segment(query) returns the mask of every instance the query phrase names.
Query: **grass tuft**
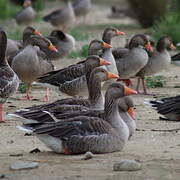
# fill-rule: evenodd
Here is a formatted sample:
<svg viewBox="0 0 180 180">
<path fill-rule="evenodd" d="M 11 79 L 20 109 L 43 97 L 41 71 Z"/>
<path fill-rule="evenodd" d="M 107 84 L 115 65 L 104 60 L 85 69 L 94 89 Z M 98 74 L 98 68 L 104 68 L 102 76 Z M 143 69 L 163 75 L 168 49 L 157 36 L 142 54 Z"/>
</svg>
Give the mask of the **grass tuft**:
<svg viewBox="0 0 180 180">
<path fill-rule="evenodd" d="M 69 53 L 68 57 L 71 58 L 79 58 L 77 57 L 81 58 L 89 56 L 88 55 L 88 49 L 89 45 L 87 44 L 85 45 L 83 45 L 81 49 L 82 50 L 77 51 L 73 51 L 70 53 Z"/>
<path fill-rule="evenodd" d="M 165 77 L 160 75 L 158 76 L 153 76 L 145 77 L 146 85 L 148 88 L 152 88 L 163 87 L 164 86 L 166 81 L 165 82 Z"/>
</svg>

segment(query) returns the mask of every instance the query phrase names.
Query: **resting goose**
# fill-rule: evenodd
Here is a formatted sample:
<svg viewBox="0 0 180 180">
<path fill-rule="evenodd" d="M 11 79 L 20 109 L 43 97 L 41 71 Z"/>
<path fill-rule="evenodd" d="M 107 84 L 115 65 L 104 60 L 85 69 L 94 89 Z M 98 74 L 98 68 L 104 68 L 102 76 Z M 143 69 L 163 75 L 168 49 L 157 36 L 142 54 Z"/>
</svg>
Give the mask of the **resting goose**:
<svg viewBox="0 0 180 180">
<path fill-rule="evenodd" d="M 6 48 L 7 44 L 7 38 L 5 32 L 2 30 L 0 30 L 0 122 L 5 122 L 3 118 L 3 105 L 10 96 L 14 93 L 15 93 L 19 85 L 19 80 L 16 74 L 10 67 L 7 62 L 6 58 L 5 57 Z"/>
<path fill-rule="evenodd" d="M 165 120 L 174 121 L 180 121 L 180 96 L 175 96 L 173 97 L 163 98 L 159 100 L 153 100 L 147 101 L 144 103 L 149 105 L 157 111 L 157 113 L 163 115 L 166 119 L 162 118 Z"/>
<path fill-rule="evenodd" d="M 27 124 L 18 128 L 22 130 L 33 133 L 48 147 L 52 150 L 57 153 L 70 154 L 75 154 L 84 153 L 88 151 L 95 153 L 108 153 L 122 150 L 128 140 L 129 136 L 129 130 L 127 125 L 122 119 L 119 114 L 118 106 L 118 102 L 121 97 L 126 96 L 132 94 L 136 94 L 136 91 L 128 88 L 119 83 L 112 83 L 108 88 L 105 97 L 105 119 L 95 117 L 79 116 L 75 117 L 71 119 L 59 121 L 54 123 L 37 123 Z"/>
<path fill-rule="evenodd" d="M 54 26 L 58 27 L 62 30 L 64 30 L 71 24 L 75 21 L 75 16 L 73 8 L 70 0 L 62 0 L 66 3 L 66 7 L 62 8 L 64 9 L 59 9 L 52 12 L 44 17 L 43 18 L 44 21 L 49 22 Z"/>
<path fill-rule="evenodd" d="M 47 84 L 53 86 L 57 89 L 64 93 L 65 93 L 71 96 L 82 95 L 87 94 L 87 82 L 85 74 L 86 73 L 85 69 L 85 65 L 84 61 L 78 63 L 59 70 L 48 73 L 38 79 L 38 82 L 46 85 Z M 90 55 L 97 54 L 98 51 L 104 48 L 110 48 L 111 46 L 104 42 L 99 40 L 92 40 L 89 46 L 88 53 Z"/>
<path fill-rule="evenodd" d="M 171 58 L 171 62 L 176 65 L 179 66 L 180 66 L 180 53 L 178 51 L 178 53 L 172 56 Z"/>
<path fill-rule="evenodd" d="M 143 91 L 144 89 L 144 94 L 147 94 L 147 90 L 145 84 L 144 77 L 147 76 L 155 74 L 160 72 L 164 70 L 169 68 L 171 62 L 171 58 L 169 53 L 167 50 L 167 48 L 174 50 L 176 49 L 172 42 L 172 41 L 169 37 L 165 36 L 164 36 L 159 39 L 157 44 L 156 51 L 153 52 L 149 58 L 147 64 L 135 75 L 138 77 L 137 90 L 138 92 L 139 90 L 140 79 L 141 81 L 142 79 Z"/>
<path fill-rule="evenodd" d="M 75 46 L 75 41 L 74 37 L 68 34 L 63 32 L 63 31 L 58 30 L 54 30 L 50 33 L 49 37 L 48 35 L 47 37 L 58 50 L 58 52 L 47 51 L 49 52 L 45 53 L 51 58 L 53 59 L 51 60 L 57 60 L 62 57 L 67 55 Z"/>
<path fill-rule="evenodd" d="M 7 117 L 14 117 L 23 120 L 23 123 L 31 122 L 33 119 L 33 123 L 34 121 L 43 122 L 48 122 L 51 120 L 48 120 L 49 116 L 52 117 L 56 114 L 63 114 L 75 112 L 80 112 L 90 110 L 102 110 L 104 107 L 104 97 L 102 93 L 101 92 L 101 83 L 106 80 L 113 78 L 118 78 L 118 76 L 107 71 L 101 68 L 95 68 L 91 73 L 88 83 L 89 96 L 88 99 L 76 98 L 69 98 L 58 100 L 52 103 L 35 106 L 23 109 L 18 110 L 14 113 L 10 113 Z M 93 85 L 97 86 L 96 87 L 95 89 Z"/>
<path fill-rule="evenodd" d="M 41 36 L 37 36 L 33 35 L 26 41 L 26 45 L 25 48 L 21 51 L 13 58 L 11 67 L 17 74 L 21 81 L 27 84 L 28 86 L 26 93 L 26 96 L 22 99 L 25 100 L 30 100 L 31 98 L 29 94 L 32 82 L 36 80 L 39 76 L 53 70 L 53 66 L 50 60 L 47 59 L 46 56 L 40 49 L 48 48 L 53 51 L 57 51 L 57 50 L 52 44 L 49 40 Z M 47 94 L 46 94 L 45 98 L 46 100 L 48 99 Z"/>
<path fill-rule="evenodd" d="M 27 25 L 31 23 L 34 19 L 36 14 L 34 10 L 31 5 L 31 0 L 24 0 L 23 7 L 23 9 L 19 12 L 16 14 L 15 18 L 17 23 L 19 24 L 23 24 Z"/>
</svg>

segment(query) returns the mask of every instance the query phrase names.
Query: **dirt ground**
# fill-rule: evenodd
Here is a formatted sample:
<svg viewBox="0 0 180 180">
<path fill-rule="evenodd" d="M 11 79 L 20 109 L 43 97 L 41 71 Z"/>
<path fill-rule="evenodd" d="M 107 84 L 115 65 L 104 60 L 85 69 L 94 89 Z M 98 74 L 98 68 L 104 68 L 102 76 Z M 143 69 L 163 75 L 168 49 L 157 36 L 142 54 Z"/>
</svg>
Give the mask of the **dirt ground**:
<svg viewBox="0 0 180 180">
<path fill-rule="evenodd" d="M 24 136 L 24 133 L 18 130 L 16 126 L 21 124 L 20 122 L 13 120 L 9 120 L 5 123 L 0 125 L 1 136 L 0 141 L 0 179 L 2 174 L 6 175 L 4 179 L 19 180 L 53 180 L 57 179 L 68 180 L 120 180 L 180 180 L 180 141 L 178 140 L 180 137 L 180 131 L 165 132 L 160 130 L 164 130 L 180 128 L 179 122 L 169 122 L 159 120 L 159 115 L 153 110 L 144 104 L 144 99 L 153 98 L 152 96 L 144 96 L 138 95 L 133 97 L 136 109 L 135 112 L 136 122 L 138 130 L 132 138 L 121 152 L 97 155 L 93 159 L 85 161 L 81 159 L 83 155 L 66 156 L 57 154 L 52 152 L 43 145 L 36 137 L 30 136 Z M 176 86 L 180 86 L 180 76 L 179 67 L 171 65 L 168 71 L 160 74 L 166 77 L 166 85 L 162 88 L 147 89 L 152 93 L 159 97 L 164 96 L 173 96 L 179 94 L 179 88 L 173 88 Z M 23 94 L 17 93 L 14 97 L 10 98 L 5 105 L 5 112 L 12 112 L 18 109 L 43 103 L 37 100 L 42 98 L 45 89 L 34 85 L 32 93 L 34 97 L 34 101 L 19 101 L 14 98 L 19 97 Z M 102 5 L 93 6 L 93 11 L 89 17 L 89 23 L 93 25 L 97 22 L 100 24 L 112 23 L 121 24 L 135 24 L 135 22 L 128 18 L 113 20 L 106 18 L 110 11 Z M 142 170 L 134 172 L 114 172 L 112 168 L 114 163 L 122 159 L 133 159 L 139 161 L 142 165 Z M 17 160 L 38 162 L 40 166 L 36 169 L 16 171 L 9 170 L 9 165 Z M 56 67 L 60 68 L 78 61 L 78 60 L 65 58 L 55 62 Z M 100 38 L 103 29 L 95 29 L 87 30 L 89 34 L 89 41 L 94 38 Z M 51 90 L 50 101 L 53 101 L 63 97 L 63 95 L 55 91 Z M 114 47 L 122 45 L 125 42 L 123 38 L 117 38 L 113 40 Z M 144 30 L 140 29 L 131 29 L 121 28 L 129 35 L 135 32 L 140 32 Z M 46 27 L 49 30 L 53 29 L 49 24 L 41 24 L 41 26 L 36 23 L 40 30 Z M 28 152 L 37 147 L 42 152 L 35 154 L 31 154 Z M 86 43 L 87 42 L 77 42 L 77 48 Z"/>
</svg>

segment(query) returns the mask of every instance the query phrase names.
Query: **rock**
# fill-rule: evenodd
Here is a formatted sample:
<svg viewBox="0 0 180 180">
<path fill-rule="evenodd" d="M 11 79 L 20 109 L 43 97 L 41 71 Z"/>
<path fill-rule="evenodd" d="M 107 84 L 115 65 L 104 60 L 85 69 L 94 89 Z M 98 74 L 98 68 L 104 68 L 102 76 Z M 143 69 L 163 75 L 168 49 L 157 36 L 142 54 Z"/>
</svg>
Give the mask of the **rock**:
<svg viewBox="0 0 180 180">
<path fill-rule="evenodd" d="M 0 174 L 0 179 L 2 179 L 6 177 L 5 174 Z"/>
<path fill-rule="evenodd" d="M 30 153 L 40 153 L 41 151 L 37 148 L 34 149 L 29 152 Z"/>
<path fill-rule="evenodd" d="M 30 169 L 37 168 L 38 167 L 38 163 L 34 162 L 28 162 L 19 161 L 11 163 L 10 168 L 12 170 L 17 170 Z"/>
<path fill-rule="evenodd" d="M 134 171 L 141 170 L 142 168 L 141 164 L 138 162 L 134 160 L 122 160 L 114 164 L 113 169 L 115 171 Z"/>
<path fill-rule="evenodd" d="M 81 159 L 84 160 L 88 160 L 93 158 L 94 156 L 95 155 L 91 152 L 87 152 L 83 155 L 85 156 Z"/>
</svg>

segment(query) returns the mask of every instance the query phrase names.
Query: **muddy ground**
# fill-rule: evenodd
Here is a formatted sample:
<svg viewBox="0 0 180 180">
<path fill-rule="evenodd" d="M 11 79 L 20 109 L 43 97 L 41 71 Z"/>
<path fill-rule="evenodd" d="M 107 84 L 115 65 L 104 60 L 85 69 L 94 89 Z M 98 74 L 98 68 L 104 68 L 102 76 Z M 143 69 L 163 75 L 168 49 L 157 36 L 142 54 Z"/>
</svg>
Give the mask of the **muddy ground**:
<svg viewBox="0 0 180 180">
<path fill-rule="evenodd" d="M 86 179 L 99 180 L 155 180 L 180 180 L 180 131 L 165 132 L 160 130 L 164 130 L 180 128 L 179 122 L 168 122 L 159 120 L 159 115 L 153 110 L 143 103 L 145 98 L 154 98 L 151 96 L 144 96 L 138 95 L 133 97 L 136 109 L 135 112 L 136 121 L 138 130 L 132 138 L 121 152 L 97 155 L 91 160 L 81 160 L 82 155 L 69 156 L 61 155 L 52 152 L 43 145 L 36 137 L 30 136 L 24 136 L 24 133 L 18 130 L 16 126 L 21 124 L 20 122 L 13 120 L 9 120 L 5 123 L 0 125 L 1 138 L 0 139 L 0 173 L 5 175 L 4 179 L 21 180 L 47 180 L 51 179 L 82 180 Z M 127 34 L 127 36 L 137 32 L 145 31 L 136 27 L 136 22 L 128 18 L 116 19 L 110 19 L 106 17 L 111 13 L 107 5 L 98 4 L 93 6 L 93 12 L 90 13 L 86 26 L 92 28 L 86 28 L 86 32 L 90 37 L 86 40 L 77 42 L 77 48 L 95 38 L 100 38 L 103 30 L 103 28 L 96 25 L 96 23 L 101 24 L 104 26 L 109 24 L 127 24 L 131 27 L 122 26 L 121 30 L 124 30 Z M 180 85 L 180 75 L 179 68 L 171 64 L 169 71 L 161 73 L 166 79 L 166 85 L 162 88 L 147 89 L 158 97 L 165 96 L 173 96 L 179 94 L 179 88 L 173 88 Z M 43 103 L 38 99 L 41 99 L 45 89 L 34 85 L 32 93 L 34 97 L 34 101 L 19 101 L 15 99 L 23 94 L 18 93 L 8 100 L 5 106 L 5 112 L 12 112 L 18 109 Z M 112 169 L 114 163 L 122 159 L 133 159 L 139 161 L 142 165 L 142 170 L 134 172 L 114 172 Z M 9 165 L 17 160 L 38 162 L 40 166 L 36 169 L 16 171 L 9 170 Z M 55 62 L 56 67 L 60 68 L 78 61 L 80 59 L 74 59 L 65 58 Z M 37 29 L 49 31 L 53 29 L 50 25 L 41 22 L 37 22 L 33 24 L 39 28 Z M 54 101 L 65 96 L 52 90 L 51 89 L 50 101 Z M 117 38 L 112 41 L 114 46 L 122 46 L 125 42 L 124 38 Z M 33 154 L 28 153 L 35 148 L 41 149 L 41 153 Z M 14 26 L 12 22 L 11 26 Z"/>
</svg>

